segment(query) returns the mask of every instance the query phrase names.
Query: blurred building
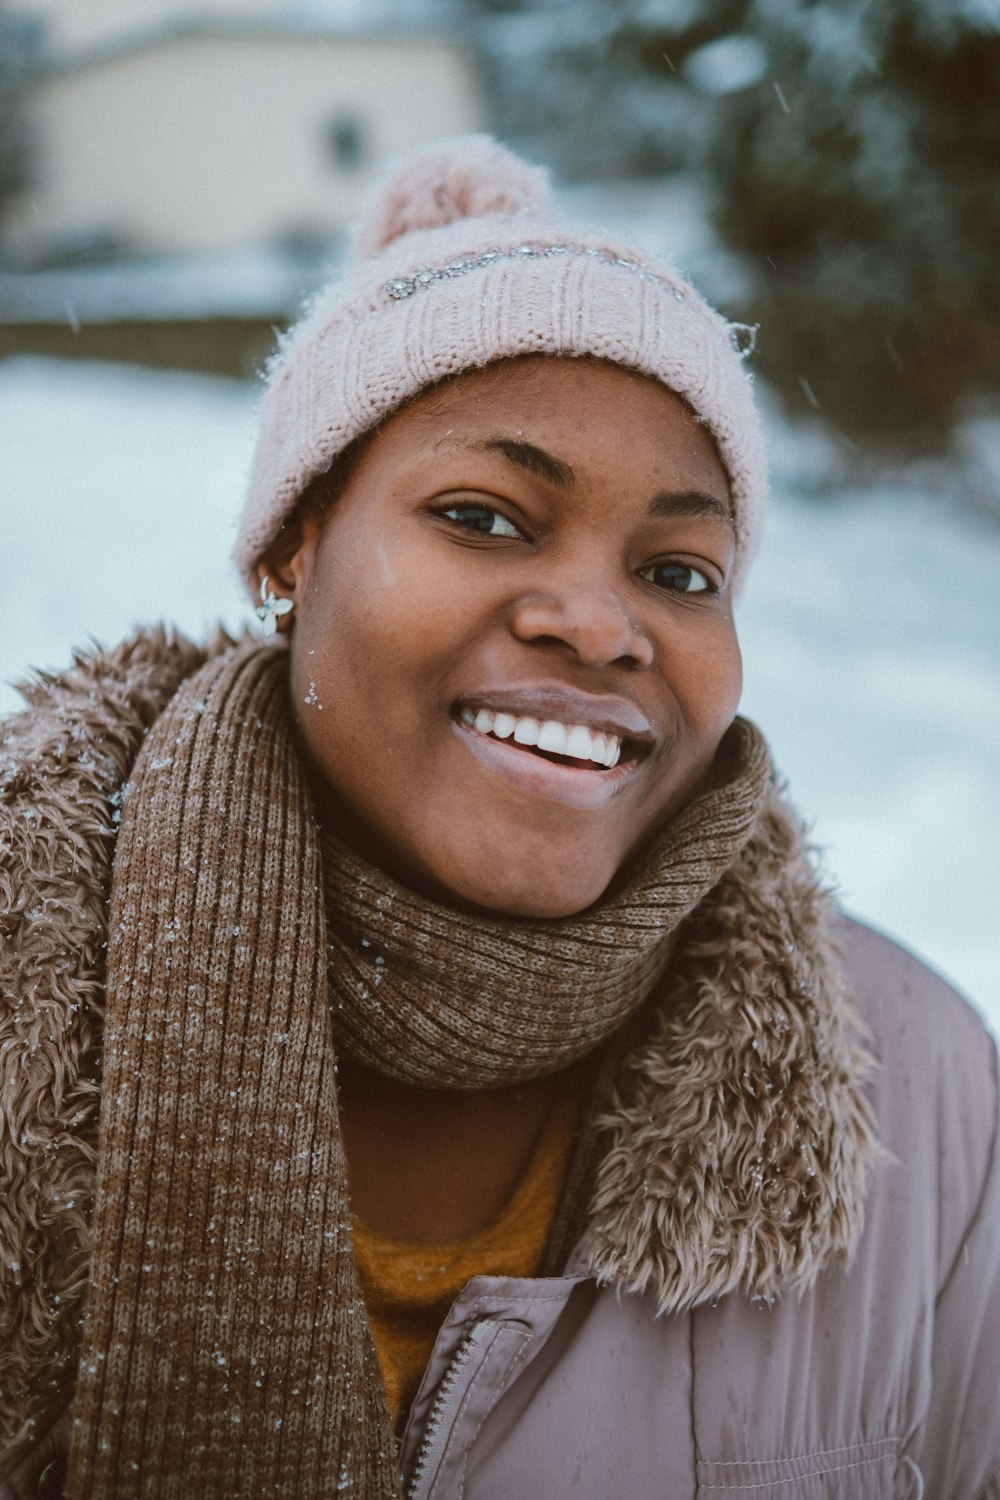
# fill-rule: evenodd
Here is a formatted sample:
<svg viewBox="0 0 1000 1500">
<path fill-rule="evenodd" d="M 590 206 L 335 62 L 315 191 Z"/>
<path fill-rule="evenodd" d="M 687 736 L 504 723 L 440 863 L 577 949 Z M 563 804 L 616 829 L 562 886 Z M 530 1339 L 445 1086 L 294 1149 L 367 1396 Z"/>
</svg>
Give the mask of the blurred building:
<svg viewBox="0 0 1000 1500">
<path fill-rule="evenodd" d="M 375 6 L 302 9 L 223 0 L 182 15 L 158 0 L 34 0 L 50 38 L 48 62 L 31 98 L 36 147 L 33 189 L 9 209 L 3 231 L 8 260 L 34 265 L 82 255 L 189 254 L 264 243 L 323 241 L 355 215 L 366 184 L 388 156 L 421 142 L 477 127 L 481 118 L 474 58 L 459 36 L 438 33 L 417 7 L 396 6 L 390 21 Z"/>
<path fill-rule="evenodd" d="M 0 229 L 0 355 L 28 352 L 130 360 L 244 374 L 258 368 L 280 326 L 337 261 L 344 227 L 357 214 L 365 189 L 389 157 L 430 140 L 482 127 L 484 111 L 476 50 L 468 39 L 435 18 L 435 0 L 291 0 L 202 0 L 195 10 L 178 10 L 178 0 L 19 0 L 19 8 L 38 22 L 43 40 L 25 99 L 32 143 L 29 187 L 5 203 Z"/>
</svg>

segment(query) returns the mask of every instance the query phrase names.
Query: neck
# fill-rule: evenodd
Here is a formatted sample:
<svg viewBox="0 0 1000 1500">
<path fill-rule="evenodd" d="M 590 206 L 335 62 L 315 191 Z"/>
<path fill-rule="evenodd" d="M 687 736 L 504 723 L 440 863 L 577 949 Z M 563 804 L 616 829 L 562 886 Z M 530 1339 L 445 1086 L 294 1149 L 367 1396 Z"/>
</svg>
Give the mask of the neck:
<svg viewBox="0 0 1000 1500">
<path fill-rule="evenodd" d="M 339 1101 L 342 1133 L 347 1157 L 352 1211 L 371 1228 L 392 1239 L 414 1243 L 435 1243 L 469 1238 L 501 1212 L 527 1167 L 552 1107 L 569 1090 L 585 1096 L 593 1066 L 590 1059 L 556 1074 L 490 1090 L 455 1091 L 405 1084 L 358 1063 L 342 1063 L 339 1074 Z"/>
</svg>

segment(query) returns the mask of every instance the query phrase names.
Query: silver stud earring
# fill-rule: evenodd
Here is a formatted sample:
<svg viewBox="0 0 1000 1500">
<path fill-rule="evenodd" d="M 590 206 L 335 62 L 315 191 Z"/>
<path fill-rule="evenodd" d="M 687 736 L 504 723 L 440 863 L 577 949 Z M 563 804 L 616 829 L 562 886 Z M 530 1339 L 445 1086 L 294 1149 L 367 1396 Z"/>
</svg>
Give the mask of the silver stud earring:
<svg viewBox="0 0 1000 1500">
<path fill-rule="evenodd" d="M 261 634 L 266 637 L 273 636 L 277 631 L 279 618 L 291 613 L 295 604 L 290 598 L 277 596 L 269 586 L 269 575 L 263 575 L 259 588 L 261 602 L 254 612 L 260 622 Z"/>
</svg>

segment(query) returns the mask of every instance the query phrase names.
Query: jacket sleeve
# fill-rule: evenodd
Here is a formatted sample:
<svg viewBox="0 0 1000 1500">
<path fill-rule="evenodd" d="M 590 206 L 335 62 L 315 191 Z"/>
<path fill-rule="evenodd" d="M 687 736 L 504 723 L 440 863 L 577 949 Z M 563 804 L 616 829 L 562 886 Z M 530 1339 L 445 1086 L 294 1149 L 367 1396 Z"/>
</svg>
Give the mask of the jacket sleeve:
<svg viewBox="0 0 1000 1500">
<path fill-rule="evenodd" d="M 971 1091 L 982 1089 L 983 1108 L 974 1112 L 993 1127 L 986 1172 L 974 1211 L 941 1288 L 936 1307 L 932 1362 L 933 1402 L 917 1459 L 923 1473 L 926 1495 L 942 1500 L 1000 1500 L 1000 1142 L 998 1138 L 1000 1091 L 996 1045 L 985 1050 L 983 1074 L 968 1080 Z"/>
</svg>

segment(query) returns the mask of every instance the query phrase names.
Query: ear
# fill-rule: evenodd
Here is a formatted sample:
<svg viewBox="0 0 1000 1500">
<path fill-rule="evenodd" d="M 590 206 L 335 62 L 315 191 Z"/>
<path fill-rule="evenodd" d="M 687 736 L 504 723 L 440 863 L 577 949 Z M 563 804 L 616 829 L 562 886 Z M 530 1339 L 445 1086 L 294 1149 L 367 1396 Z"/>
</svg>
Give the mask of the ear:
<svg viewBox="0 0 1000 1500">
<path fill-rule="evenodd" d="M 308 514 L 293 517 L 276 541 L 258 561 L 254 569 L 258 597 L 261 597 L 261 585 L 264 578 L 268 578 L 268 589 L 278 596 L 291 599 L 295 605 L 300 605 L 304 598 L 314 563 L 320 529 L 317 518 Z"/>
</svg>

